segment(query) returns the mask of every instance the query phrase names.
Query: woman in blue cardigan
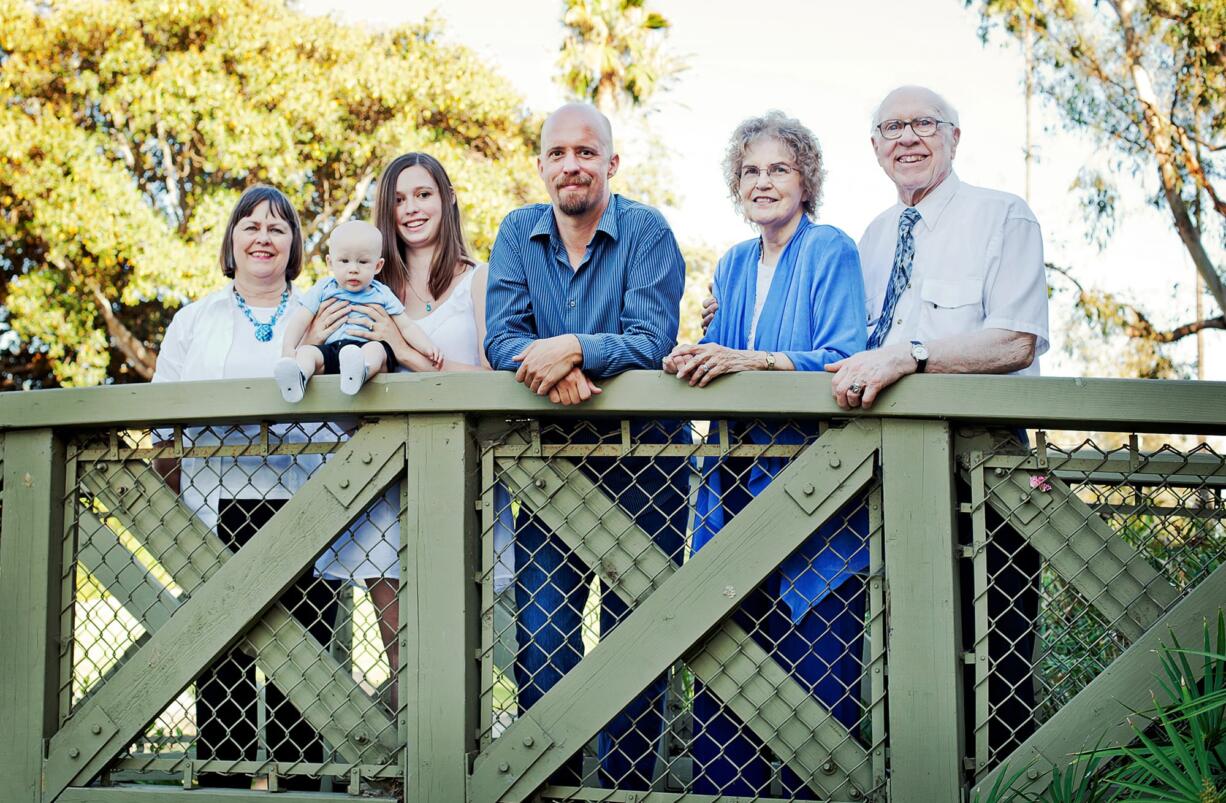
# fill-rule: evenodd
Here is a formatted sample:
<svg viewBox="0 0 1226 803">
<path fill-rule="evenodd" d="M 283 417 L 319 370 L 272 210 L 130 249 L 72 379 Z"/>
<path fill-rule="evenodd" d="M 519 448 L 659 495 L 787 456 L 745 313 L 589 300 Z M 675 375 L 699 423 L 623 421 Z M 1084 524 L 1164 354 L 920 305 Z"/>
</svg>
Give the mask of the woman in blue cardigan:
<svg viewBox="0 0 1226 803">
<path fill-rule="evenodd" d="M 744 121 L 732 135 L 724 162 L 725 179 L 734 202 L 761 235 L 730 248 L 717 265 L 713 289 L 719 307 L 702 342 L 677 346 L 665 360 L 665 370 L 699 388 L 721 375 L 746 370 L 817 371 L 866 347 L 864 291 L 856 244 L 840 229 L 812 222 L 820 203 L 824 172 L 819 142 L 802 123 L 777 112 Z M 734 615 L 777 660 L 854 734 L 861 715 L 859 697 L 865 597 L 863 575 L 868 568 L 866 511 L 859 499 L 818 530 L 749 596 Z M 759 739 L 709 692 L 699 686 L 695 694 L 694 793 L 749 796 L 769 793 L 772 761 Z M 784 458 L 724 458 L 710 458 L 704 463 L 692 538 L 694 551 L 701 548 L 787 465 Z M 817 438 L 816 424 L 744 422 L 732 428 L 742 442 L 801 444 Z M 798 798 L 816 798 L 816 792 L 786 767 L 782 778 L 786 793 Z"/>
</svg>

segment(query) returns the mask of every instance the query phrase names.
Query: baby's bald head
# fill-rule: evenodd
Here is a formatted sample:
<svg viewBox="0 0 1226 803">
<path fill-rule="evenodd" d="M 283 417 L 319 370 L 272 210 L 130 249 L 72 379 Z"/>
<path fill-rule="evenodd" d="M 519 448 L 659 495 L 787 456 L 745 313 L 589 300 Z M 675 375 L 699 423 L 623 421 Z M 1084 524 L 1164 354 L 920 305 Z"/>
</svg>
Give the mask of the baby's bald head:
<svg viewBox="0 0 1226 803">
<path fill-rule="evenodd" d="M 328 239 L 329 253 L 339 250 L 373 253 L 377 258 L 382 252 L 382 235 L 376 227 L 364 221 L 348 221 L 337 226 L 330 234 Z"/>
</svg>

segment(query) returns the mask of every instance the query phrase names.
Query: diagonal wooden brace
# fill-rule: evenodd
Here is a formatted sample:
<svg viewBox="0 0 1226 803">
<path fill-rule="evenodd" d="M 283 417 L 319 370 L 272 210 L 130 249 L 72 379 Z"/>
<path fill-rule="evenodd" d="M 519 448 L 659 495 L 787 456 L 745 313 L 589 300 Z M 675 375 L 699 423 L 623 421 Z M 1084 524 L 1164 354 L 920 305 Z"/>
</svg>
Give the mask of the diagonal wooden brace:
<svg viewBox="0 0 1226 803">
<path fill-rule="evenodd" d="M 1116 628 L 1133 642 L 1175 602 L 1178 593 L 1141 553 L 1129 545 L 1064 482 L 1057 477 L 1046 475 L 1049 491 L 1030 488 L 1028 471 L 1015 470 L 997 482 L 985 481 L 987 502 L 1048 561 L 1053 570 L 1072 586 Z M 963 480 L 970 481 L 969 471 L 962 471 Z"/>
<path fill-rule="evenodd" d="M 620 596 L 636 609 L 530 710 L 536 724 L 547 732 L 557 747 L 529 764 L 509 762 L 520 738 L 515 723 L 476 760 L 470 789 L 504 801 L 524 800 L 628 701 L 683 653 L 692 670 L 789 766 L 824 795 L 868 790 L 873 784 L 868 756 L 841 724 L 740 627 L 726 617 L 736 606 L 741 595 L 754 587 L 815 530 L 871 480 L 879 433 L 875 426 L 859 423 L 829 433 L 800 456 L 711 543 L 679 569 L 637 524 L 570 462 L 529 458 L 499 458 L 500 478 Z M 793 499 L 790 485 L 814 486 L 804 505 Z M 751 684 L 756 692 L 752 699 L 741 692 Z"/>
<path fill-rule="evenodd" d="M 1068 764 L 1072 756 L 1084 751 L 1113 748 L 1133 741 L 1133 727 L 1145 728 L 1145 715 L 1137 713 L 1152 709 L 1155 683 L 1162 675 L 1160 647 L 1178 642 L 1186 648 L 1201 645 L 1206 621 L 1215 621 L 1226 599 L 1226 565 L 1221 565 L 1144 632 L 1130 647 L 1034 733 L 1008 757 L 978 781 L 970 794 L 983 796 L 996 782 L 997 777 L 1030 766 L 1030 772 L 1014 786 L 1014 791 L 1038 796 L 1052 781 L 1051 770 Z M 1203 671 L 1203 661 L 1195 660 L 1189 662 L 1196 673 Z"/>
<path fill-rule="evenodd" d="M 306 627 L 277 603 L 237 646 L 255 659 L 264 674 L 282 691 L 308 722 L 348 761 L 393 762 L 397 749 L 395 729 L 390 719 L 355 682 L 351 674 L 307 631 Z M 142 462 L 102 462 L 80 472 L 80 480 L 108 510 L 107 516 L 115 519 L 147 548 L 189 596 L 234 555 L 211 530 L 204 526 Z M 81 560 L 90 559 L 90 538 L 82 552 Z M 143 623 L 151 633 L 160 622 Z M 114 555 L 113 544 L 105 554 Z M 361 745 L 353 739 L 360 734 Z M 133 559 L 125 547 L 122 552 Z"/>
<path fill-rule="evenodd" d="M 368 425 L 359 430 L 244 547 L 219 566 L 203 571 L 191 596 L 136 655 L 132 656 L 90 700 L 81 704 L 50 742 L 45 769 L 44 799 L 54 799 L 66 786 L 86 784 L 205 668 L 257 623 L 247 638 L 264 628 L 259 654 L 273 665 L 303 662 L 303 652 L 327 655 L 318 643 L 281 645 L 263 613 L 280 609 L 274 603 L 324 548 L 347 526 L 404 470 L 405 421 L 393 420 Z M 133 531 L 146 535 L 167 525 L 162 517 L 178 509 L 176 497 L 168 493 L 144 496 L 145 505 L 133 517 L 157 516 L 156 523 L 147 520 Z M 335 684 L 303 692 L 319 699 L 309 721 L 322 721 L 324 710 L 331 716 L 350 699 L 346 691 L 328 692 Z M 171 533 L 181 547 L 199 546 L 203 539 L 190 519 Z M 363 489 L 345 505 L 338 503 L 330 488 L 346 489 L 357 483 Z M 371 743 L 381 734 L 345 733 L 346 740 Z M 177 556 L 196 566 L 190 549 Z M 296 621 L 288 616 L 281 629 Z M 137 479 L 157 480 L 142 473 Z"/>
</svg>

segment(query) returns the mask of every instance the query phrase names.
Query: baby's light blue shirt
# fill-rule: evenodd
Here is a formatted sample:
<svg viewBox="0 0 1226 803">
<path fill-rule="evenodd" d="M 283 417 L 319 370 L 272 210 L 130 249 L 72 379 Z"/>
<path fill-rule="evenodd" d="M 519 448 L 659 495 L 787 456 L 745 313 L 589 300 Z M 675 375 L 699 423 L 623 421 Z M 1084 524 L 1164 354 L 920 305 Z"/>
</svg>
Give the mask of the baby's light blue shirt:
<svg viewBox="0 0 1226 803">
<path fill-rule="evenodd" d="M 369 286 L 359 291 L 352 291 L 342 288 L 334 276 L 328 276 L 318 281 L 310 290 L 298 297 L 298 302 L 314 315 L 324 301 L 333 298 L 338 298 L 351 304 L 380 305 L 391 317 L 403 313 L 405 309 L 404 305 L 386 285 L 377 280 L 372 280 Z M 370 331 L 359 324 L 363 320 L 369 321 L 369 317 L 355 311 L 350 313 L 348 321 L 330 335 L 325 342 L 332 343 L 344 340 L 363 339 L 352 333 Z"/>
</svg>

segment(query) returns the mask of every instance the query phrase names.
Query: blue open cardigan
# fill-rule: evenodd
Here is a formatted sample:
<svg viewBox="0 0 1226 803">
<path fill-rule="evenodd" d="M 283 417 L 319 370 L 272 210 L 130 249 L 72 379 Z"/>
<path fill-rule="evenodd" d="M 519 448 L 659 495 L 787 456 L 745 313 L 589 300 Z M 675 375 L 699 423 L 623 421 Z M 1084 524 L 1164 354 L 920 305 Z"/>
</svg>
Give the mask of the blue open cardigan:
<svg viewBox="0 0 1226 803">
<path fill-rule="evenodd" d="M 797 370 L 814 371 L 866 348 L 866 335 L 864 286 L 855 242 L 837 228 L 815 224 L 803 217 L 780 257 L 755 332 L 754 345 L 747 343 L 756 295 L 759 240 L 744 241 L 728 251 L 716 266 L 714 288 L 719 307 L 703 341 L 738 349 L 754 349 L 786 354 Z M 781 564 L 781 596 L 796 623 L 816 604 L 851 575 L 867 570 L 867 514 L 858 502 L 850 502 L 859 511 L 845 523 L 836 515 Z M 721 501 L 724 491 L 736 483 L 723 458 L 706 458 L 702 469 L 703 479 L 697 499 L 693 546 L 695 552 L 719 532 L 734 511 L 725 511 Z M 775 427 L 752 426 L 742 431 L 742 437 L 754 443 L 799 443 L 816 433 L 816 426 L 788 427 L 780 434 Z M 750 494 L 756 496 L 788 464 L 784 458 L 758 458 L 744 481 Z"/>
</svg>

